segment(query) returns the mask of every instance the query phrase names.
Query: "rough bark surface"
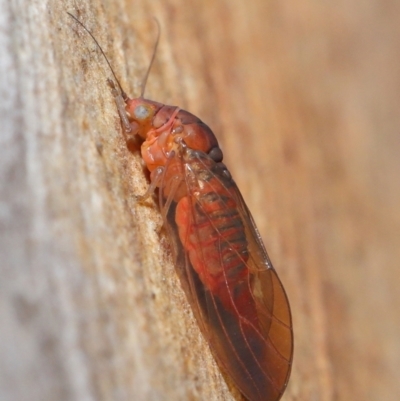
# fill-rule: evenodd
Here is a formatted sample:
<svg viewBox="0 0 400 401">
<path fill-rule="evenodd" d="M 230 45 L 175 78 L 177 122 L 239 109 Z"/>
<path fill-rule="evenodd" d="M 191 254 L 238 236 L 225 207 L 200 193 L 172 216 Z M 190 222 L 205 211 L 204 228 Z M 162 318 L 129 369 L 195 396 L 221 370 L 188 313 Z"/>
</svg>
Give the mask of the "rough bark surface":
<svg viewBox="0 0 400 401">
<path fill-rule="evenodd" d="M 163 28 L 160 49 L 146 89 L 147 98 L 181 106 L 211 125 L 224 149 L 226 160 L 253 214 L 291 301 L 296 341 L 292 377 L 283 401 L 396 401 L 400 399 L 400 293 L 398 289 L 400 250 L 400 110 L 400 2 L 393 0 L 338 1 L 334 2 L 259 0 L 178 0 L 0 1 L 0 399 L 6 401 L 241 400 L 230 379 L 221 374 L 196 326 L 172 265 L 159 211 L 153 201 L 140 205 L 134 196 L 143 193 L 149 184 L 138 155 L 128 152 L 122 137 L 118 114 L 106 80 L 111 74 L 95 45 L 64 11 L 75 13 L 94 33 L 108 55 L 127 93 L 137 95 L 149 60 L 156 32 L 151 16 L 157 16 Z"/>
</svg>

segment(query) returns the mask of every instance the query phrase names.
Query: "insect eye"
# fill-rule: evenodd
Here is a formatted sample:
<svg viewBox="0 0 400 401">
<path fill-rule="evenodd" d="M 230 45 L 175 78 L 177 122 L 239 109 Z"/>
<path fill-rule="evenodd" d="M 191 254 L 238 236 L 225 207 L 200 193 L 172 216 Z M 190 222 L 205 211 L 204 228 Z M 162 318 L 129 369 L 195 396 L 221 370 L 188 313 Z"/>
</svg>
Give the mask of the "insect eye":
<svg viewBox="0 0 400 401">
<path fill-rule="evenodd" d="M 150 108 L 145 106 L 146 105 L 139 105 L 135 107 L 134 112 L 134 117 L 138 119 L 139 120 L 143 120 L 149 117 L 151 113 L 151 112 Z"/>
</svg>

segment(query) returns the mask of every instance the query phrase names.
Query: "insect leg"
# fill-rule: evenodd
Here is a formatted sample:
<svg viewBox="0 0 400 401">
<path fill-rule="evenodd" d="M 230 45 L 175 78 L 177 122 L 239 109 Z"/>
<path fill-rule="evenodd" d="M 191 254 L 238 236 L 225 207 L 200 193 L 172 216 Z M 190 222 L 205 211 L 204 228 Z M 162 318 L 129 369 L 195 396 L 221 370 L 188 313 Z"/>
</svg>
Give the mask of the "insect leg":
<svg viewBox="0 0 400 401">
<path fill-rule="evenodd" d="M 110 79 L 107 80 L 109 86 L 111 87 L 112 94 L 114 97 L 118 112 L 123 126 L 126 133 L 128 133 L 132 131 L 131 125 L 125 107 L 126 106 L 125 101 L 123 97 L 120 92 L 116 89 L 114 82 Z"/>
<path fill-rule="evenodd" d="M 160 210 L 164 221 L 165 221 L 171 204 L 175 197 L 176 191 L 181 183 L 182 179 L 180 175 L 175 175 L 170 179 L 168 196 L 164 204 L 162 197 L 163 196 L 160 192 Z"/>
</svg>

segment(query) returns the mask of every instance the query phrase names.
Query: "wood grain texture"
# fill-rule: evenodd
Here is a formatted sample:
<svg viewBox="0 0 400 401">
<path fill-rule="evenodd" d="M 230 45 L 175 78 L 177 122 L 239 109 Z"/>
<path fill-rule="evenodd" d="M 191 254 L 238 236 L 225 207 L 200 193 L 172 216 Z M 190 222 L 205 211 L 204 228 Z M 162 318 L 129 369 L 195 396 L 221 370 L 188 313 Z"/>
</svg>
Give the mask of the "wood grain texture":
<svg viewBox="0 0 400 401">
<path fill-rule="evenodd" d="M 395 0 L 370 0 L 350 2 L 205 0 L 174 0 L 14 1 L 0 0 L 0 399 L 5 401 L 88 400 L 241 400 L 231 381 L 220 373 L 194 321 L 174 271 L 157 207 L 151 202 L 139 205 L 134 196 L 144 192 L 149 182 L 141 167 L 139 155 L 128 153 L 122 138 L 118 115 L 106 79 L 111 75 L 93 43 L 64 12 L 69 10 L 81 19 L 98 38 L 128 93 L 136 96 L 151 53 L 156 30 L 150 16 L 157 16 L 162 26 L 162 41 L 146 92 L 147 97 L 187 109 L 211 125 L 221 143 L 229 166 L 248 203 L 291 300 L 296 341 L 293 374 L 283 401 L 397 401 L 400 397 L 400 293 L 398 289 L 400 250 L 400 112 L 400 3 Z"/>
</svg>

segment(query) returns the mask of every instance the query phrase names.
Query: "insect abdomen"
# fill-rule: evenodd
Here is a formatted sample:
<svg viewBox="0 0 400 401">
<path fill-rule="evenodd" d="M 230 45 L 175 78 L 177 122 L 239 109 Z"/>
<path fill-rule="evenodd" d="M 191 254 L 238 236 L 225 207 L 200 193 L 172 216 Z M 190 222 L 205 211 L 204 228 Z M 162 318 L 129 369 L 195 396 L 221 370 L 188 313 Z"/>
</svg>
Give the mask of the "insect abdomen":
<svg viewBox="0 0 400 401">
<path fill-rule="evenodd" d="M 223 283 L 233 283 L 245 273 L 246 267 L 245 263 L 248 258 L 247 242 L 244 231 L 244 226 L 237 209 L 237 205 L 231 197 L 213 192 L 208 192 L 199 196 L 196 200 L 194 206 L 194 216 L 196 220 L 191 226 L 191 235 L 192 245 L 197 256 L 201 256 L 203 260 L 198 260 L 195 255 L 193 259 L 196 260 L 195 270 L 201 275 L 205 271 L 210 275 L 209 280 L 206 280 L 205 284 L 212 288 L 218 287 Z"/>
<path fill-rule="evenodd" d="M 181 241 L 189 255 L 192 266 L 207 289 L 231 312 L 247 314 L 247 318 L 257 325 L 257 318 L 253 300 L 247 284 L 249 273 L 246 263 L 249 257 L 248 246 L 243 222 L 238 210 L 236 202 L 226 187 L 219 181 L 213 179 L 202 181 L 200 187 L 202 191 L 198 191 L 197 195 L 186 196 L 179 201 L 176 210 L 175 218 Z"/>
</svg>

